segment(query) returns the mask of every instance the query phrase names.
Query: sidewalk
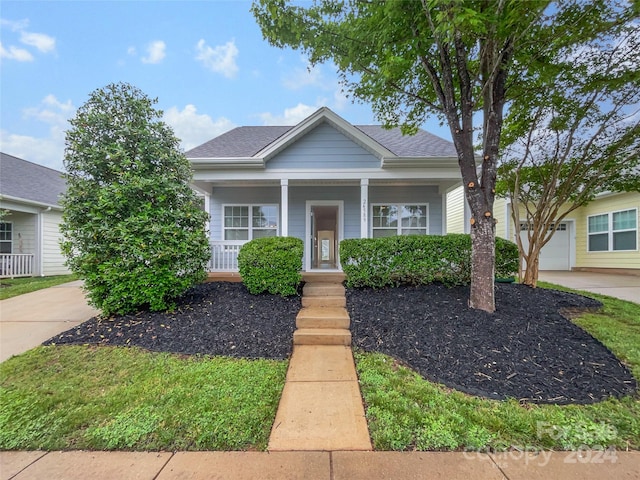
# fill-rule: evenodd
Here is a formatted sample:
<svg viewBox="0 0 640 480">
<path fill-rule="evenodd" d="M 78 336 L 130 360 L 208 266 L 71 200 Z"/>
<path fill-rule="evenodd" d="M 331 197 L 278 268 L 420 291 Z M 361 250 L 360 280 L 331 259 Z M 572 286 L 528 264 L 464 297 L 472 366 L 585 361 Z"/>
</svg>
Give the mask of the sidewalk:
<svg viewBox="0 0 640 480">
<path fill-rule="evenodd" d="M 605 478 L 619 480 L 636 480 L 640 478 L 640 452 L 542 452 L 538 454 L 511 452 L 495 454 L 451 452 L 248 452 L 88 452 L 72 451 L 68 452 L 0 452 L 0 480 L 113 480 L 176 480 L 180 479 L 201 480 L 223 479 L 228 480 L 279 480 L 283 479 L 320 480 L 370 480 L 383 479 L 398 480 L 421 479 L 463 480 L 600 480 Z"/>
<path fill-rule="evenodd" d="M 0 301 L 0 363 L 14 355 L 20 354 L 39 345 L 44 341 L 83 322 L 99 313 L 96 309 L 88 306 L 82 288 L 82 281 L 75 281 L 14 297 Z"/>
</svg>

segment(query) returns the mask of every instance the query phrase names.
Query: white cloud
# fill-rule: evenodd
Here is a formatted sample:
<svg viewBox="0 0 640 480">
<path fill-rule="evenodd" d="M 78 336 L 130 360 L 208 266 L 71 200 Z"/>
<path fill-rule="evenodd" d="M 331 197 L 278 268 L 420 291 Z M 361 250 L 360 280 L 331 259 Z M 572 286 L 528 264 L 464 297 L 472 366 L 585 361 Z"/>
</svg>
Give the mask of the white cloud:
<svg viewBox="0 0 640 480">
<path fill-rule="evenodd" d="M 317 66 L 312 66 L 303 56 L 302 60 L 305 65 L 304 67 L 297 67 L 293 69 L 293 71 L 282 78 L 282 82 L 284 87 L 290 90 L 298 90 L 305 87 L 318 87 L 326 90 L 327 83 L 322 74 L 321 67 Z"/>
<path fill-rule="evenodd" d="M 233 39 L 224 45 L 220 45 L 213 48 L 207 45 L 203 38 L 196 45 L 197 54 L 195 58 L 203 64 L 207 68 L 216 73 L 220 73 L 229 78 L 234 78 L 238 71 L 238 67 L 236 62 L 236 58 L 239 52 Z"/>
<path fill-rule="evenodd" d="M 36 49 L 42 53 L 49 53 L 55 50 L 56 41 L 54 37 L 41 33 L 30 32 L 26 30 L 29 24 L 28 20 L 14 21 L 4 19 L 0 19 L 0 25 L 5 29 L 14 32 L 18 32 L 20 35 L 18 40 L 23 44 Z M 0 58 L 4 58 L 21 62 L 33 61 L 35 56 L 27 49 L 11 45 L 7 47 L 0 44 Z"/>
<path fill-rule="evenodd" d="M 12 45 L 8 47 L 8 51 L 0 42 L 0 58 L 5 58 L 11 60 L 15 60 L 21 62 L 26 62 L 33 61 L 34 59 L 33 55 L 25 49 L 19 48 Z"/>
<path fill-rule="evenodd" d="M 127 50 L 127 54 L 133 56 L 135 56 L 137 53 L 137 51 L 135 47 L 134 46 L 130 46 Z"/>
<path fill-rule="evenodd" d="M 0 130 L 0 151 L 59 170 L 63 170 L 63 160 L 65 144 L 65 131 L 69 128 L 68 119 L 74 116 L 76 109 L 70 101 L 61 102 L 53 95 L 47 95 L 38 106 L 25 109 L 24 114 L 27 119 L 32 119 L 48 126 L 48 132 L 46 136 L 40 137 L 23 135 L 5 130 Z"/>
<path fill-rule="evenodd" d="M 52 37 L 45 34 L 39 33 L 34 33 L 23 31 L 21 33 L 20 41 L 25 44 L 34 47 L 40 51 L 40 52 L 47 53 L 55 50 L 56 39 Z"/>
<path fill-rule="evenodd" d="M 163 119 L 166 123 L 172 127 L 176 135 L 181 141 L 181 145 L 184 150 L 188 150 L 197 146 L 237 126 L 228 119 L 221 117 L 215 120 L 208 115 L 204 114 L 198 114 L 195 106 L 191 104 L 187 104 L 181 112 L 176 106 L 170 108 L 164 112 Z"/>
<path fill-rule="evenodd" d="M 282 115 L 275 115 L 269 112 L 257 114 L 255 116 L 261 119 L 264 125 L 283 125 L 288 126 L 297 124 L 315 112 L 320 107 L 307 105 L 299 102 L 295 107 L 285 109 Z"/>
<path fill-rule="evenodd" d="M 164 59 L 166 55 L 166 45 L 164 41 L 159 40 L 151 42 L 148 46 L 146 50 L 149 56 L 141 58 L 143 63 L 156 64 L 160 63 Z"/>
</svg>

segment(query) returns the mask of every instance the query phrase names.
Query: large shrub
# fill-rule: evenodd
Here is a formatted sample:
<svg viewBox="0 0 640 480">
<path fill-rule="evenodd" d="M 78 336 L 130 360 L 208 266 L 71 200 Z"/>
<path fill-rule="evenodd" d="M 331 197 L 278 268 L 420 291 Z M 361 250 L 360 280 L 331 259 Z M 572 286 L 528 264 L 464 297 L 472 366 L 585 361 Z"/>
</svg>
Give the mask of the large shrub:
<svg viewBox="0 0 640 480">
<path fill-rule="evenodd" d="M 301 273 L 302 267 L 303 245 L 302 240 L 292 237 L 267 237 L 255 239 L 243 245 L 238 255 L 238 266 L 244 284 L 252 295 L 267 292 L 284 296 L 296 295 L 302 279 Z"/>
<path fill-rule="evenodd" d="M 141 309 L 162 310 L 170 308 L 174 299 L 206 276 L 205 267 L 211 253 L 205 233 L 206 213 L 200 209 L 197 197 L 189 185 L 192 175 L 189 162 L 179 149 L 179 141 L 168 126 L 159 120 L 162 113 L 151 106 L 156 102 L 131 85 L 119 83 L 96 90 L 71 121 L 72 128 L 66 133 L 65 163 L 68 189 L 63 199 L 62 250 L 72 271 L 83 277 L 90 303 L 102 310 L 103 315 L 127 313 Z"/>
<path fill-rule="evenodd" d="M 435 235 L 421 235 L 397 236 L 374 239 L 347 239 L 340 242 L 340 255 L 342 267 L 347 279 L 347 285 L 351 287 L 379 287 L 403 284 L 427 284 L 437 281 L 449 285 L 465 285 L 471 282 L 471 240 L 469 235 L 461 234 L 450 234 L 445 236 Z M 518 271 L 518 251 L 515 243 L 496 237 L 496 277 L 508 277 Z"/>
</svg>

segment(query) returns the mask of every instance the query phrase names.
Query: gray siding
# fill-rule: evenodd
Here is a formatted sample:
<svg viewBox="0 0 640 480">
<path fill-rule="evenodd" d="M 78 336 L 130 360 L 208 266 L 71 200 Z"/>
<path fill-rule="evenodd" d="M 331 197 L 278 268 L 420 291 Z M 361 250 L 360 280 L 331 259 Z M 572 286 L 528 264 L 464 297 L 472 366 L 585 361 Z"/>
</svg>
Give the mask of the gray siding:
<svg viewBox="0 0 640 480">
<path fill-rule="evenodd" d="M 427 203 L 429 215 L 429 234 L 443 234 L 442 229 L 442 195 L 438 192 L 438 188 L 434 186 L 405 186 L 401 187 L 385 186 L 370 186 L 369 191 L 369 204 L 396 204 Z M 371 208 L 368 214 L 371 215 Z"/>
<path fill-rule="evenodd" d="M 268 161 L 266 169 L 275 169 L 306 168 L 313 169 L 380 168 L 380 160 L 369 152 L 328 124 L 323 123 L 306 135 Z"/>
<path fill-rule="evenodd" d="M 65 258 L 61 253 L 60 243 L 62 236 L 59 229 L 59 225 L 62 220 L 62 213 L 57 211 L 52 211 L 47 213 L 43 213 L 42 220 L 43 237 L 42 256 L 42 274 L 46 276 L 53 275 L 61 275 L 70 273 L 70 271 L 65 265 Z"/>
</svg>

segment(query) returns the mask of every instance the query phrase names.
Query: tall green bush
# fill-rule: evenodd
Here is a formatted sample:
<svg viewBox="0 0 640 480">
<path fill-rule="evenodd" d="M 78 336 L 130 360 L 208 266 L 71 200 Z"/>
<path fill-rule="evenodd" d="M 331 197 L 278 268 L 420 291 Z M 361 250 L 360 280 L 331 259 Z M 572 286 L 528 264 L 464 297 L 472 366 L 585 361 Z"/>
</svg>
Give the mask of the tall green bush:
<svg viewBox="0 0 640 480">
<path fill-rule="evenodd" d="M 302 267 L 303 245 L 302 240 L 292 237 L 267 237 L 255 239 L 243 245 L 238 255 L 238 261 L 239 271 L 244 284 L 251 294 L 259 294 L 265 292 L 286 296 L 296 295 L 302 279 L 301 271 Z"/>
<path fill-rule="evenodd" d="M 70 122 L 72 127 L 66 134 L 65 164 L 68 189 L 63 199 L 62 249 L 71 270 L 83 279 L 90 303 L 102 310 L 103 315 L 122 314 L 142 309 L 161 310 L 171 308 L 175 298 L 206 276 L 205 267 L 211 254 L 204 230 L 207 218 L 189 184 L 192 177 L 190 164 L 179 148 L 179 141 L 168 126 L 160 120 L 162 112 L 152 108 L 156 102 L 131 85 L 119 83 L 94 91 Z"/>
<path fill-rule="evenodd" d="M 465 285 L 471 283 L 471 240 L 469 235 L 461 234 L 442 235 L 421 235 L 397 236 L 374 239 L 345 239 L 340 244 L 340 255 L 342 267 L 347 279 L 347 285 L 351 287 L 380 287 L 404 284 L 429 284 L 437 281 L 449 285 Z M 515 243 L 496 237 L 496 277 L 509 277 L 518 271 L 518 251 Z"/>
</svg>

